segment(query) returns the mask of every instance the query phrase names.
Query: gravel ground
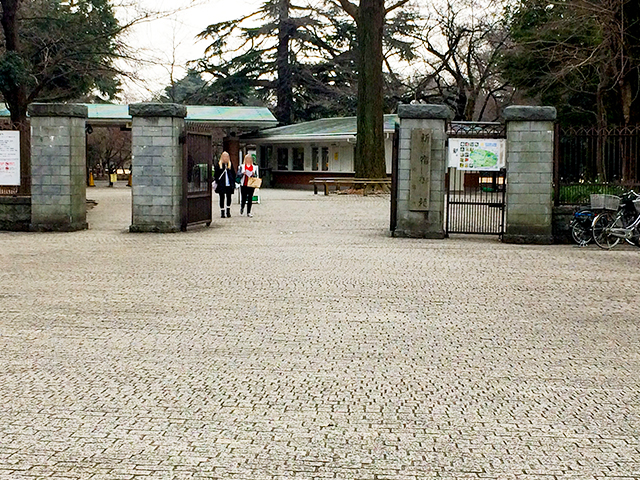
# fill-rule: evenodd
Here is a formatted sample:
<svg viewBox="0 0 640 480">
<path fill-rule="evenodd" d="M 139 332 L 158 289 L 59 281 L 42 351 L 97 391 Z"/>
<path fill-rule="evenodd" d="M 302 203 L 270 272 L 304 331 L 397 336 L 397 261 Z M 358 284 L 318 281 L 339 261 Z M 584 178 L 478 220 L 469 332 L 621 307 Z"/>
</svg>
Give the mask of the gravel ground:
<svg viewBox="0 0 640 480">
<path fill-rule="evenodd" d="M 317 195 L 305 191 L 265 190 L 253 218 L 240 217 L 235 203 L 231 219 L 216 218 L 211 226 L 177 234 L 129 234 L 131 191 L 119 187 L 90 189 L 87 194 L 99 204 L 88 212 L 89 231 L 70 233 L 0 233 L 0 479 L 360 479 L 640 479 L 640 407 L 639 250 L 624 246 L 608 252 L 593 247 L 504 245 L 492 237 L 458 237 L 442 241 L 395 239 L 388 235 L 389 196 Z"/>
</svg>

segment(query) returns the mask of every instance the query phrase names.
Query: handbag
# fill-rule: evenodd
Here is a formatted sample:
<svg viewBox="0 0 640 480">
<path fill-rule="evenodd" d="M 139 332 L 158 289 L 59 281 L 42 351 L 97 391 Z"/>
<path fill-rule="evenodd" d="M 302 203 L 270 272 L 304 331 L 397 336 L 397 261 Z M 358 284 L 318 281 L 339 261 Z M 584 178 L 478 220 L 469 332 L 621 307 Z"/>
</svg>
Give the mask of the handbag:
<svg viewBox="0 0 640 480">
<path fill-rule="evenodd" d="M 213 191 L 216 191 L 218 187 L 218 180 L 220 180 L 221 182 L 222 177 L 226 174 L 226 170 L 223 170 L 223 171 L 221 174 L 218 178 L 219 179 L 214 180 L 212 185 Z"/>
<path fill-rule="evenodd" d="M 253 177 L 249 177 L 248 179 L 247 186 L 253 188 L 260 188 L 262 183 L 262 179 L 261 178 Z"/>
</svg>

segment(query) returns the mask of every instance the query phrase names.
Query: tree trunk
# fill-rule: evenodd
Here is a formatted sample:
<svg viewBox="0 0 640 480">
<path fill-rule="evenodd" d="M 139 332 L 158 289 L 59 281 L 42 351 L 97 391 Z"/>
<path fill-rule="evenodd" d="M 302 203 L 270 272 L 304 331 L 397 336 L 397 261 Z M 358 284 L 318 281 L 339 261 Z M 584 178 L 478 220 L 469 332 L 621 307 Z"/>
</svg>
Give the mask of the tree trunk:
<svg viewBox="0 0 640 480">
<path fill-rule="evenodd" d="M 4 99 L 10 112 L 13 129 L 20 131 L 20 166 L 21 184 L 18 191 L 19 195 L 30 195 L 31 190 L 30 151 L 30 130 L 27 118 L 27 111 L 28 103 L 26 87 L 22 82 L 17 81 L 3 93 Z M 4 35 L 5 56 L 12 55 L 19 59 L 20 48 L 17 17 L 21 0 L 0 0 L 2 7 L 2 15 L 1 19 Z"/>
<path fill-rule="evenodd" d="M 357 116 L 357 132 L 356 152 L 354 162 L 355 176 L 359 178 L 381 178 L 386 176 L 386 170 L 384 140 L 383 76 L 382 72 L 383 62 L 383 54 L 382 45 L 385 11 L 384 0 L 361 0 L 357 20 L 358 56 L 358 93 Z"/>
<path fill-rule="evenodd" d="M 464 121 L 474 121 L 474 117 L 475 113 L 478 96 L 479 92 L 475 89 L 469 91 L 467 98 L 467 101 L 465 106 Z"/>
<path fill-rule="evenodd" d="M 276 82 L 277 102 L 276 115 L 279 121 L 286 125 L 293 123 L 293 102 L 292 73 L 289 48 L 292 32 L 292 27 L 289 16 L 290 4 L 290 0 L 279 0 L 279 26 L 277 56 L 277 78 Z"/>
<path fill-rule="evenodd" d="M 462 121 L 466 120 L 466 108 L 468 101 L 468 99 L 464 85 L 459 84 L 461 83 L 459 81 L 457 94 L 455 100 L 455 104 L 454 121 Z"/>
<path fill-rule="evenodd" d="M 629 139 L 626 135 L 622 135 L 619 140 L 620 144 L 622 179 L 625 181 L 631 181 L 635 179 L 635 169 L 631 166 L 635 163 L 632 159 Z M 621 104 L 623 116 L 623 126 L 626 127 L 630 124 L 631 108 L 633 98 L 631 86 L 623 77 L 620 81 L 620 86 Z"/>
</svg>

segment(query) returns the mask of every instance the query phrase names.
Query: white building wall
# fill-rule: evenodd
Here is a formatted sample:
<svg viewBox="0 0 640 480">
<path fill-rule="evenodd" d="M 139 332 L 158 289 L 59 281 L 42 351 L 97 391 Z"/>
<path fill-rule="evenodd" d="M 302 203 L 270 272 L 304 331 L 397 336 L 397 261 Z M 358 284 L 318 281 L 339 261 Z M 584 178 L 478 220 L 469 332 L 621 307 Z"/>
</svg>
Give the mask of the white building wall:
<svg viewBox="0 0 640 480">
<path fill-rule="evenodd" d="M 392 172 L 392 166 L 393 144 L 393 136 L 386 133 L 385 138 L 385 154 L 386 172 L 389 176 Z"/>
<path fill-rule="evenodd" d="M 342 173 L 354 173 L 354 155 L 355 143 L 345 141 L 337 142 L 316 142 L 284 144 L 257 143 L 258 147 L 256 151 L 260 162 L 260 145 L 271 145 L 273 149 L 273 153 L 271 163 L 271 167 L 277 171 L 277 151 L 280 147 L 288 149 L 289 167 L 289 172 L 294 172 L 293 168 L 293 148 L 300 147 L 304 147 L 304 172 L 317 172 L 326 174 L 331 172 Z M 384 142 L 385 154 L 386 173 L 391 175 L 392 165 L 393 135 L 386 133 Z M 324 146 L 329 149 L 329 170 L 322 171 L 322 164 L 321 151 Z M 312 147 L 316 147 L 320 150 L 319 157 L 319 166 L 318 170 L 312 170 Z"/>
</svg>

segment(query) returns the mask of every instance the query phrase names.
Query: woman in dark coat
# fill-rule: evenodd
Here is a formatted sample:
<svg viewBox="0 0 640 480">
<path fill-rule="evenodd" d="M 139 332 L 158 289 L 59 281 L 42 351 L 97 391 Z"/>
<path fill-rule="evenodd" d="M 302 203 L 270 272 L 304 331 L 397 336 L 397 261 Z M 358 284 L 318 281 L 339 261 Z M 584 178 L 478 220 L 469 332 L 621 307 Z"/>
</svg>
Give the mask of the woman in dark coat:
<svg viewBox="0 0 640 480">
<path fill-rule="evenodd" d="M 225 202 L 226 204 L 226 216 L 227 218 L 231 216 L 230 209 L 232 195 L 235 189 L 235 181 L 236 173 L 228 153 L 225 150 L 221 155 L 218 164 L 214 166 L 214 180 L 217 184 L 215 191 L 219 196 L 219 201 L 221 216 L 221 218 L 225 218 Z"/>
</svg>

